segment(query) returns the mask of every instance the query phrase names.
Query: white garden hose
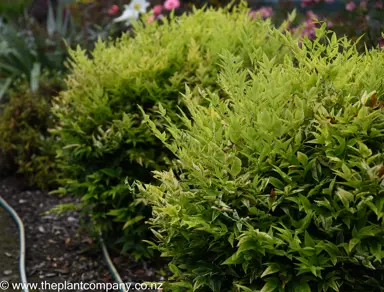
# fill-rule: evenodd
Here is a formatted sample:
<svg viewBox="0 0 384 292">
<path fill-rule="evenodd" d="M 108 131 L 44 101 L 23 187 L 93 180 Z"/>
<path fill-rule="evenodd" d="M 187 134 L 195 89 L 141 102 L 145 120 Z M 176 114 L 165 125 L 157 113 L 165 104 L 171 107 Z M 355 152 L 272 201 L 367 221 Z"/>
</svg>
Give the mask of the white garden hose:
<svg viewBox="0 0 384 292">
<path fill-rule="evenodd" d="M 23 284 L 23 292 L 29 292 L 25 266 L 26 246 L 24 226 L 22 221 L 18 215 L 12 207 L 0 196 L 0 204 L 12 217 L 16 223 L 19 229 L 20 249 L 19 270 L 21 283 Z M 101 230 L 99 233 L 99 238 L 102 250 L 105 260 L 112 275 L 115 280 L 119 285 L 121 292 L 125 292 L 124 284 L 112 261 L 110 257 L 106 246 L 103 239 Z"/>
<path fill-rule="evenodd" d="M 99 239 L 104 257 L 110 271 L 114 279 L 119 285 L 120 291 L 122 292 L 126 292 L 126 290 L 124 284 L 124 283 L 121 278 L 110 257 L 108 252 L 107 248 L 103 239 L 102 232 L 103 231 L 99 230 Z"/>
<path fill-rule="evenodd" d="M 28 284 L 26 275 L 25 262 L 26 248 L 25 239 L 25 235 L 24 226 L 22 221 L 18 215 L 12 207 L 8 205 L 8 204 L 0 195 L 0 206 L 2 206 L 12 217 L 16 223 L 18 227 L 19 231 L 20 247 L 19 270 L 21 283 L 23 284 L 23 288 L 22 286 L 24 292 L 29 292 Z"/>
</svg>

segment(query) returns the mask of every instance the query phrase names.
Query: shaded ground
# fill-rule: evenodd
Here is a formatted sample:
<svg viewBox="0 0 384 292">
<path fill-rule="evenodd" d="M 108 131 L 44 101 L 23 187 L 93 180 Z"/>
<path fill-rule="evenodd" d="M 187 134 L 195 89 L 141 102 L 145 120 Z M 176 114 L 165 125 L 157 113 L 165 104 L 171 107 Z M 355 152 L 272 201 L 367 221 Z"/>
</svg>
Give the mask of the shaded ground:
<svg viewBox="0 0 384 292">
<path fill-rule="evenodd" d="M 18 179 L 11 178 L 0 181 L 0 195 L 12 206 L 22 219 L 25 227 L 27 246 L 27 256 L 26 261 L 28 282 L 33 283 L 40 283 L 44 281 L 51 283 L 67 282 L 78 283 L 89 283 L 114 282 L 102 255 L 99 245 L 95 243 L 80 229 L 79 216 L 77 212 L 67 213 L 59 216 L 54 214 L 46 215 L 41 215 L 58 204 L 72 203 L 71 198 L 61 198 L 36 190 L 23 190 Z M 12 280 L 18 282 L 17 262 L 18 258 L 18 234 L 17 227 L 3 209 L 0 213 L 0 280 Z M 152 264 L 142 263 L 136 263 L 130 258 L 113 255 L 114 262 L 117 263 L 116 267 L 125 282 L 141 282 L 145 281 L 160 282 L 161 278 Z M 5 275 L 11 271 L 11 275 Z"/>
<path fill-rule="evenodd" d="M 18 258 L 19 254 L 18 245 L 19 241 L 18 236 L 18 231 L 17 226 L 10 215 L 3 209 L 0 206 L 0 281 L 17 282 L 19 281 L 18 272 Z M 9 289 L 10 292 L 14 290 Z"/>
</svg>

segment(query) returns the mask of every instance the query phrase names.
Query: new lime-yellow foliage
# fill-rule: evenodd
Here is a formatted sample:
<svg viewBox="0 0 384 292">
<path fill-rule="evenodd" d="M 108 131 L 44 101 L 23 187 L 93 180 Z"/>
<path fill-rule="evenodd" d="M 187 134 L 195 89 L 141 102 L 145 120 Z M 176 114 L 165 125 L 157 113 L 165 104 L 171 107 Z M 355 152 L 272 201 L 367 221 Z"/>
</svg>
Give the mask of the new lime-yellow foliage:
<svg viewBox="0 0 384 292">
<path fill-rule="evenodd" d="M 277 62 L 289 54 L 282 47 L 282 43 L 268 22 L 250 20 L 247 8 L 235 8 L 230 13 L 228 9 L 214 10 L 197 10 L 190 14 L 168 20 L 161 24 L 153 23 L 149 25 L 138 23 L 134 24 L 133 36 L 127 34 L 112 43 L 98 42 L 90 57 L 79 48 L 71 53 L 72 72 L 67 81 L 69 90 L 63 92 L 58 99 L 54 111 L 59 120 L 59 126 L 55 131 L 60 137 L 63 148 L 60 154 L 64 162 L 63 171 L 68 180 L 61 192 L 70 192 L 83 198 L 86 208 L 92 211 L 93 217 L 106 230 L 112 230 L 117 237 L 121 236 L 121 228 L 125 228 L 125 249 L 133 248 L 138 239 L 145 238 L 143 224 L 138 228 L 138 222 L 142 223 L 148 214 L 145 208 L 138 207 L 124 179 L 150 181 L 152 170 L 162 168 L 170 158 L 169 152 L 142 122 L 142 117 L 138 105 L 162 128 L 162 117 L 156 113 L 159 102 L 173 119 L 177 119 L 176 110 L 180 103 L 180 98 L 187 84 L 194 92 L 201 86 L 206 90 L 217 91 L 219 95 L 224 95 L 216 83 L 219 69 L 220 56 L 225 50 L 241 58 L 244 68 L 251 67 L 250 55 L 275 57 Z M 119 224 L 112 224 L 109 216 L 113 216 Z"/>
</svg>

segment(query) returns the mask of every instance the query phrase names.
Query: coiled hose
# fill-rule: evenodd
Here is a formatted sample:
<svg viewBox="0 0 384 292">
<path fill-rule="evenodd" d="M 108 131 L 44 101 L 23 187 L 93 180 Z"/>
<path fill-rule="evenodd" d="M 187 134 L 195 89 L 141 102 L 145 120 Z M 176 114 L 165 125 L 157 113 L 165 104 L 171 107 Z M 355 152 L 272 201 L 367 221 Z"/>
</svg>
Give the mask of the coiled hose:
<svg viewBox="0 0 384 292">
<path fill-rule="evenodd" d="M 19 268 L 20 279 L 23 286 L 23 292 L 29 292 L 28 284 L 27 280 L 25 263 L 26 249 L 25 232 L 23 222 L 13 208 L 0 196 L 0 204 L 12 217 L 16 223 L 18 227 L 19 231 L 20 251 Z M 117 283 L 119 283 L 120 291 L 125 292 L 124 284 L 112 261 L 110 257 L 106 246 L 103 239 L 101 229 L 99 232 L 99 239 L 104 257 L 110 271 L 110 272 Z"/>
</svg>

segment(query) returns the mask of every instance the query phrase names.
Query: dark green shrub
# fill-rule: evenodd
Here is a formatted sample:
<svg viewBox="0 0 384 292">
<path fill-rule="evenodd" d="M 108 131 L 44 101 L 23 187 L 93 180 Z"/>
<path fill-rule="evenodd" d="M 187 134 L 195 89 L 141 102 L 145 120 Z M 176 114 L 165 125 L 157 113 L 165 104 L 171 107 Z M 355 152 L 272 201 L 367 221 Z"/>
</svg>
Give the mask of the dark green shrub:
<svg viewBox="0 0 384 292">
<path fill-rule="evenodd" d="M 17 15 L 22 14 L 29 5 L 31 4 L 31 0 L 2 0 L 0 3 L 0 16 L 5 15 L 3 14 Z"/>
<path fill-rule="evenodd" d="M 3 105 L 4 109 L 0 114 L 0 153 L 3 161 L 1 168 L 3 173 L 19 172 L 25 175 L 31 185 L 36 185 L 42 188 L 57 187 L 57 180 L 59 176 L 56 165 L 55 158 L 56 154 L 55 143 L 55 138 L 47 131 L 54 126 L 55 120 L 51 112 L 51 106 L 52 96 L 57 95 L 60 90 L 64 88 L 62 76 L 58 75 L 53 77 L 50 75 L 44 74 L 40 83 L 38 92 L 31 92 L 27 82 L 22 82 L 16 85 L 17 89 L 9 92 L 9 100 Z"/>
<path fill-rule="evenodd" d="M 134 38 L 125 35 L 113 43 L 98 42 L 91 58 L 86 57 L 85 52 L 79 49 L 71 54 L 72 60 L 72 72 L 67 81 L 68 89 L 60 95 L 55 110 L 60 123 L 55 132 L 59 135 L 63 148 L 58 155 L 64 160 L 63 171 L 67 179 L 66 185 L 58 191 L 64 193 L 71 193 L 82 198 L 85 210 L 90 211 L 95 222 L 107 233 L 110 240 L 117 237 L 124 243 L 124 250 L 135 249 L 137 254 L 146 253 L 137 242 L 146 237 L 147 227 L 143 224 L 150 211 L 136 202 L 129 187 L 124 181 L 132 182 L 137 179 L 146 182 L 151 180 L 151 171 L 163 168 L 171 155 L 161 143 L 142 122 L 142 116 L 137 105 L 141 106 L 161 128 L 162 121 L 157 113 L 157 105 L 160 101 L 173 118 L 179 102 L 179 92 L 184 92 L 186 83 L 196 92 L 199 86 L 216 91 L 219 54 L 225 49 L 236 55 L 250 66 L 249 54 L 261 48 L 269 56 L 277 55 L 275 59 L 282 59 L 286 54 L 277 40 L 270 38 L 270 24 L 266 22 L 252 21 L 248 18 L 246 9 L 241 8 L 229 13 L 225 8 L 218 11 L 210 10 L 205 11 L 199 10 L 190 15 L 172 19 L 161 25 L 154 23 L 146 26 L 141 23 L 134 24 Z"/>
<path fill-rule="evenodd" d="M 280 64 L 267 56 L 249 72 L 240 58 L 229 53 L 224 56 L 223 72 L 220 76 L 221 87 L 229 97 L 225 101 L 213 93 L 206 94 L 211 106 L 203 107 L 195 102 L 195 93 L 188 91 L 185 99 L 192 118 L 183 117 L 184 129 L 170 122 L 164 132 L 146 117 L 154 132 L 177 157 L 179 171 L 155 172 L 162 185 L 156 186 L 148 185 L 139 187 L 153 206 L 153 219 L 149 220 L 157 239 L 155 245 L 165 257 L 171 258 L 170 267 L 174 275 L 173 291 L 383 291 L 384 275 L 384 236 L 384 179 L 384 98 L 384 53 L 378 50 L 368 51 L 363 55 L 358 54 L 355 46 L 345 39 L 337 39 L 334 34 L 327 41 L 323 26 L 315 41 L 304 40 L 301 50 L 287 33 L 285 43 L 295 55 L 293 59 L 287 58 Z"/>
</svg>

